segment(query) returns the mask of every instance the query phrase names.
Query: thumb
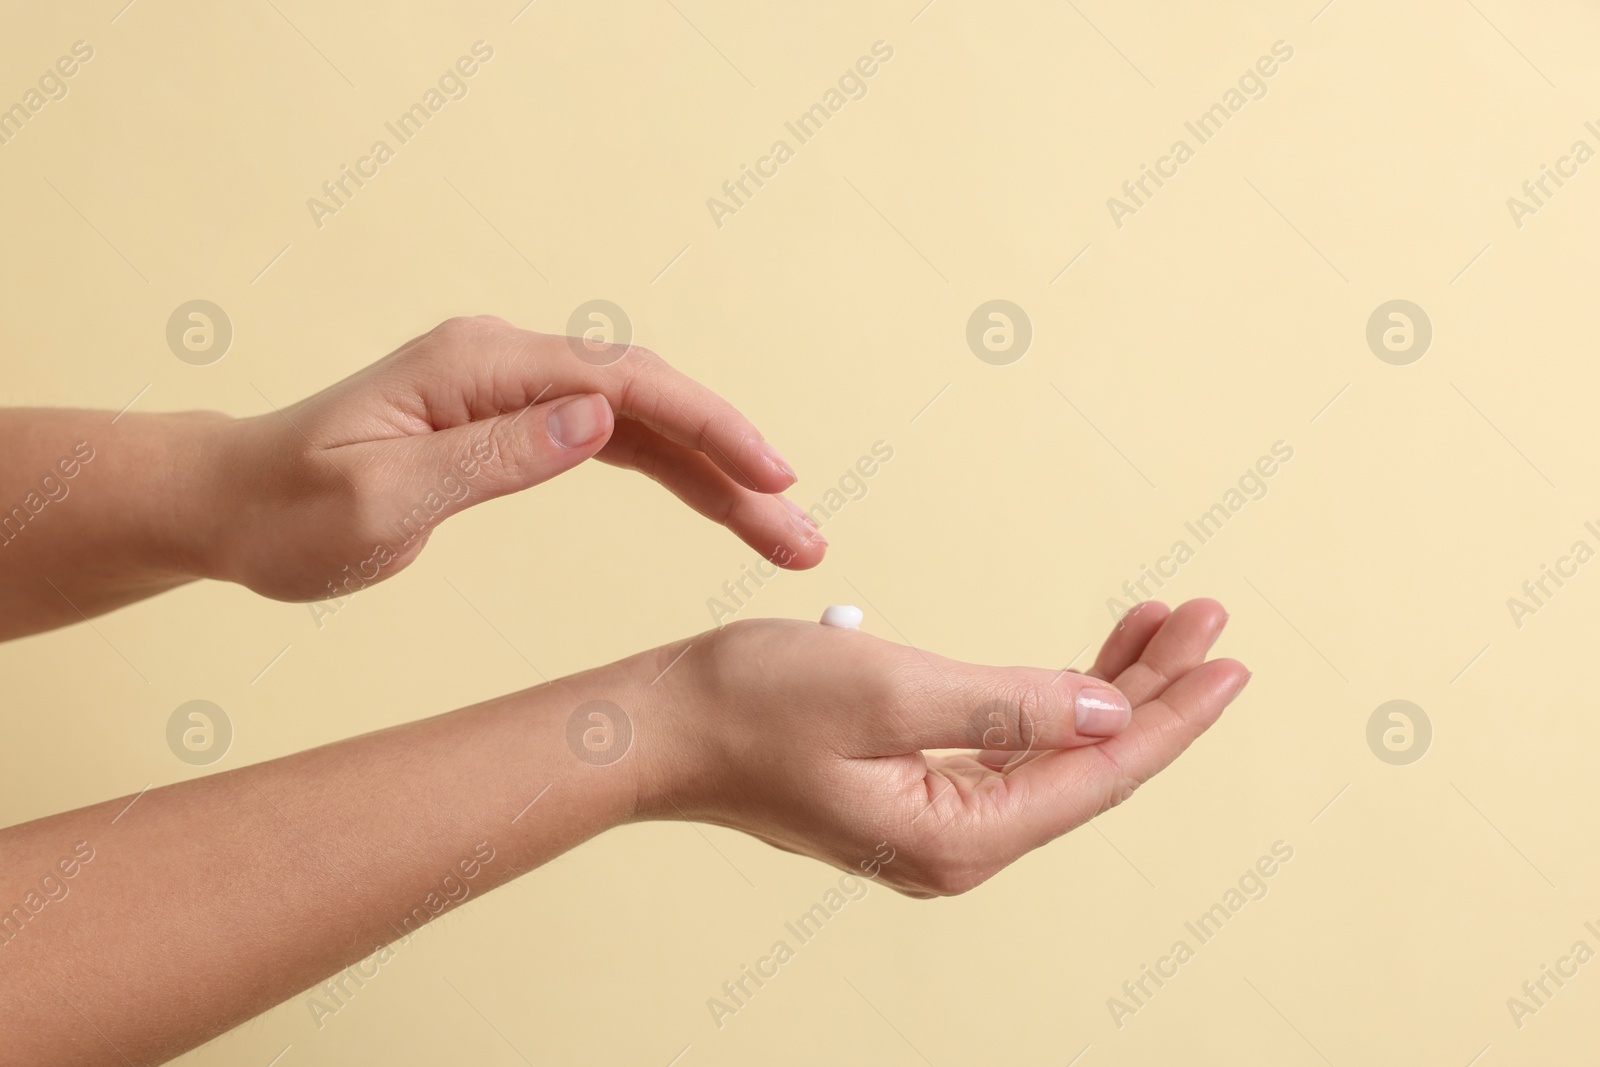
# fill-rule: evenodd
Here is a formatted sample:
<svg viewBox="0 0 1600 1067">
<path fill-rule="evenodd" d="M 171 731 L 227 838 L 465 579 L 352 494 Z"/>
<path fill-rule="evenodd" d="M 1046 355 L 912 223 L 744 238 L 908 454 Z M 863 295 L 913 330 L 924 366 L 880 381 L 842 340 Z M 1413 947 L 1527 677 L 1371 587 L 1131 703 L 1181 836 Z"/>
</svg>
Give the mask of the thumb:
<svg viewBox="0 0 1600 1067">
<path fill-rule="evenodd" d="M 1085 675 L 1034 668 L 996 668 L 946 661 L 938 669 L 928 662 L 928 673 L 919 689 L 923 696 L 911 714 L 902 717 L 897 741 L 918 749 L 962 747 L 1015 754 L 1042 749 L 1073 748 L 1097 743 L 1126 729 L 1133 715 L 1129 698 L 1109 683 Z"/>
<path fill-rule="evenodd" d="M 595 455 L 610 438 L 615 422 L 609 402 L 600 393 L 569 396 L 400 442 L 416 478 L 419 491 L 434 492 L 448 501 L 446 514 L 455 514 L 475 503 L 514 493 L 552 479 Z"/>
</svg>

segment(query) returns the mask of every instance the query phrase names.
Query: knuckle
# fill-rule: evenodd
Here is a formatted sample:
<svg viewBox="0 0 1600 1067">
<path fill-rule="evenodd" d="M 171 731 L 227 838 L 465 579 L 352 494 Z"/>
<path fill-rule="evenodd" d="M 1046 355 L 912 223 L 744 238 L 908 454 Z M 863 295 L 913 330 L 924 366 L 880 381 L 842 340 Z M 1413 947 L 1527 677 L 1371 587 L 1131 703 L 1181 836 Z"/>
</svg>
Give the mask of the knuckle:
<svg viewBox="0 0 1600 1067">
<path fill-rule="evenodd" d="M 1109 793 L 1105 809 L 1116 807 L 1132 797 L 1142 783 L 1135 777 L 1125 774 L 1120 776 L 1113 783 Z"/>
<path fill-rule="evenodd" d="M 1143 779 L 1126 768 L 1102 746 L 1092 746 L 1090 750 L 1095 752 L 1105 766 L 1105 777 L 1099 805 L 1096 814 L 1101 814 L 1123 803 L 1131 797 L 1143 783 Z"/>
<path fill-rule="evenodd" d="M 646 358 L 634 359 L 631 353 L 629 357 L 609 365 L 620 376 L 619 391 L 620 406 L 625 410 L 639 411 L 649 417 L 650 406 L 646 404 L 641 396 L 641 387 L 647 380 L 653 366 Z M 649 356 L 648 350 L 634 349 L 633 352 L 642 352 Z"/>
<path fill-rule="evenodd" d="M 645 476 L 659 481 L 666 472 L 666 465 L 661 450 L 647 447 L 649 439 L 641 434 L 623 431 L 624 421 L 618 418 L 618 430 L 611 439 L 608 455 L 614 457 L 616 462 L 622 466 L 636 470 Z"/>
<path fill-rule="evenodd" d="M 461 331 L 470 320 L 468 316 L 453 316 L 439 322 L 430 332 L 431 336 L 446 337 Z"/>
<path fill-rule="evenodd" d="M 1153 693 L 1161 693 L 1173 680 L 1158 664 L 1145 659 L 1141 659 L 1128 669 L 1135 674 L 1128 681 L 1128 688 L 1137 691 L 1145 691 Z"/>
<path fill-rule="evenodd" d="M 448 345 L 457 342 L 474 329 L 472 318 L 464 316 L 455 316 L 442 321 L 429 333 L 436 340 Z"/>
<path fill-rule="evenodd" d="M 1030 680 L 1017 685 L 1014 694 L 1017 722 L 1015 735 L 1024 747 L 1031 746 L 1041 724 L 1057 720 L 1061 716 L 1065 702 L 1060 691 L 1053 683 L 1035 680 Z"/>
<path fill-rule="evenodd" d="M 1058 720 L 1072 705 L 1070 698 L 1059 686 L 1059 677 L 1055 680 L 1045 681 L 1035 677 L 1020 684 L 1016 690 L 1016 703 L 1022 722 L 1027 726 L 1037 726 L 1044 721 Z"/>
<path fill-rule="evenodd" d="M 435 327 L 430 336 L 443 345 L 450 346 L 480 342 L 489 338 L 502 337 L 515 332 L 515 327 L 499 316 L 486 315 L 457 316 L 446 319 Z"/>
<path fill-rule="evenodd" d="M 1038 735 L 1040 724 L 1049 721 L 1060 713 L 1063 698 L 1050 684 L 1031 680 L 1006 686 L 996 695 L 978 706 L 972 718 L 971 735 L 975 747 L 988 750 L 1023 751 L 1031 749 Z"/>
<path fill-rule="evenodd" d="M 514 481 L 525 473 L 532 458 L 527 443 L 529 439 L 525 428 L 505 419 L 496 419 L 489 424 L 486 436 L 489 457 L 482 461 L 482 467 L 494 476 Z"/>
</svg>

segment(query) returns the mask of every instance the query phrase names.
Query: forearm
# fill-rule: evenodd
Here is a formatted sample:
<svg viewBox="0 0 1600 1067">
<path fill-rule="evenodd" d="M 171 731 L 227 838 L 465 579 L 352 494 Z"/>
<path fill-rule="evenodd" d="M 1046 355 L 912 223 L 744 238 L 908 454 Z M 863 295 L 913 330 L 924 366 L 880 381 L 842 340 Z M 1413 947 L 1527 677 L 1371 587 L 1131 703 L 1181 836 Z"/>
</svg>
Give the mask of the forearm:
<svg viewBox="0 0 1600 1067">
<path fill-rule="evenodd" d="M 578 705 L 598 697 L 639 709 L 647 693 L 658 702 L 667 688 L 647 685 L 659 668 L 660 651 L 499 700 L 243 769 L 157 789 L 0 831 L 0 1004 L 0 1064 L 161 1062 L 318 983 L 455 905 L 489 890 L 635 815 L 638 752 L 608 766 L 576 757 L 567 742 L 567 722 Z M 76 850 L 93 852 L 70 879 L 57 865 Z M 29 893 L 46 902 L 36 913 L 17 916 Z"/>
<path fill-rule="evenodd" d="M 145 415 L 78 410 L 18 409 L 0 411 L 0 612 L 0 640 L 78 622 L 203 576 L 208 546 L 216 541 L 215 526 L 227 513 L 218 498 L 222 485 L 221 462 L 234 420 L 212 413 Z"/>
</svg>

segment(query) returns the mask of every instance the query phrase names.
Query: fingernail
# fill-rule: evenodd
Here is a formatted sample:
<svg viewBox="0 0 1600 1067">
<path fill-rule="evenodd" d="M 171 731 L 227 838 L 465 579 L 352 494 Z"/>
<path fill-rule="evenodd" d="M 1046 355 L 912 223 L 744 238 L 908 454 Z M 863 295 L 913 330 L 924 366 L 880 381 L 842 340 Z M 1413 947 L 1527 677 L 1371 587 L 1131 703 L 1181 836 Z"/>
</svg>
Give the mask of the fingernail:
<svg viewBox="0 0 1600 1067">
<path fill-rule="evenodd" d="M 589 395 L 571 399 L 561 404 L 551 411 L 547 419 L 547 431 L 552 440 L 560 447 L 570 449 L 589 444 L 605 432 L 608 403 L 602 395 Z"/>
<path fill-rule="evenodd" d="M 1131 722 L 1131 708 L 1125 697 L 1117 690 L 1102 688 L 1084 688 L 1078 692 L 1075 706 L 1076 728 L 1079 735 L 1095 737 L 1109 737 L 1121 732 Z"/>
<path fill-rule="evenodd" d="M 797 475 L 793 468 L 771 444 L 763 442 L 765 456 L 770 465 L 793 480 L 797 480 Z"/>
<path fill-rule="evenodd" d="M 793 520 L 793 526 L 803 541 L 820 543 L 824 545 L 829 544 L 821 534 L 816 521 L 802 509 L 788 498 L 779 496 L 779 499 L 790 512 Z"/>
</svg>

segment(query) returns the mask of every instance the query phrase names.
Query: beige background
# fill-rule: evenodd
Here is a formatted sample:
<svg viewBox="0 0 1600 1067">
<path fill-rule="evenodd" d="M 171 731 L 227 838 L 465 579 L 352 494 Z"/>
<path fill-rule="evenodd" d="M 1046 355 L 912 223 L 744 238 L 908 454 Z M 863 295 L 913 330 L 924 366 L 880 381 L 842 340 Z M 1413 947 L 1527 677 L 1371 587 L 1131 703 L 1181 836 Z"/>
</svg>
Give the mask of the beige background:
<svg viewBox="0 0 1600 1067">
<path fill-rule="evenodd" d="M 869 630 L 977 661 L 1064 664 L 1108 629 L 1107 602 L 1280 439 L 1295 457 L 1161 592 L 1169 600 L 1213 594 L 1233 612 L 1221 650 L 1254 667 L 1254 685 L 1204 741 L 1133 800 L 959 899 L 920 904 L 879 888 L 847 908 L 719 1032 L 705 1004 L 835 881 L 835 872 L 720 829 L 661 824 L 615 831 L 430 927 L 319 1029 L 300 997 L 186 1057 L 185 1064 L 546 1063 L 1545 1064 L 1592 1047 L 1600 968 L 1592 962 L 1519 1030 L 1505 1001 L 1600 922 L 1593 652 L 1600 565 L 1586 567 L 1518 629 L 1505 602 L 1600 519 L 1591 343 L 1600 163 L 1588 165 L 1519 230 L 1505 202 L 1600 119 L 1592 5 L 1475 0 L 1194 5 L 908 3 L 751 6 L 690 0 L 591 5 L 551 0 L 334 11 L 300 0 L 223 5 L 99 1 L 8 10 L 0 45 L 0 102 L 10 104 L 79 39 L 96 55 L 0 154 L 0 341 L 5 403 L 259 412 L 319 389 L 449 315 L 483 311 L 556 332 L 581 301 L 605 297 L 628 309 L 639 339 L 741 406 L 795 462 L 810 504 L 879 439 L 896 455 L 829 527 L 829 561 L 765 587 L 746 613 L 813 617 L 827 602 L 861 602 Z M 0 749 L 0 822 L 18 821 L 201 773 L 167 751 L 164 723 L 179 702 L 215 700 L 237 731 L 221 770 L 459 706 L 706 628 L 708 599 L 754 555 L 641 479 L 596 466 L 451 521 L 403 578 L 362 593 L 319 630 L 308 609 L 200 584 L 95 622 L 0 647 L 7 743 Z M 747 206 L 717 229 L 704 203 L 880 39 L 895 57 Z M 480 38 L 495 58 L 321 230 L 304 204 Z M 1295 52 L 1253 100 L 1120 230 L 1105 204 L 1280 39 Z M 1141 1010 L 1117 1028 L 1106 1004 L 1280 839 L 1295 858 Z M 166 349 L 167 315 L 194 297 L 225 307 L 237 336 L 221 363 L 189 367 Z M 969 313 L 991 297 L 1016 301 L 1033 321 L 1033 347 L 1009 367 L 980 363 L 963 339 Z M 1420 362 L 1391 367 L 1366 347 L 1368 315 L 1395 297 L 1424 307 L 1436 336 Z M 1387 766 L 1366 745 L 1368 716 L 1396 697 L 1425 708 L 1435 737 L 1419 763 Z"/>
</svg>

